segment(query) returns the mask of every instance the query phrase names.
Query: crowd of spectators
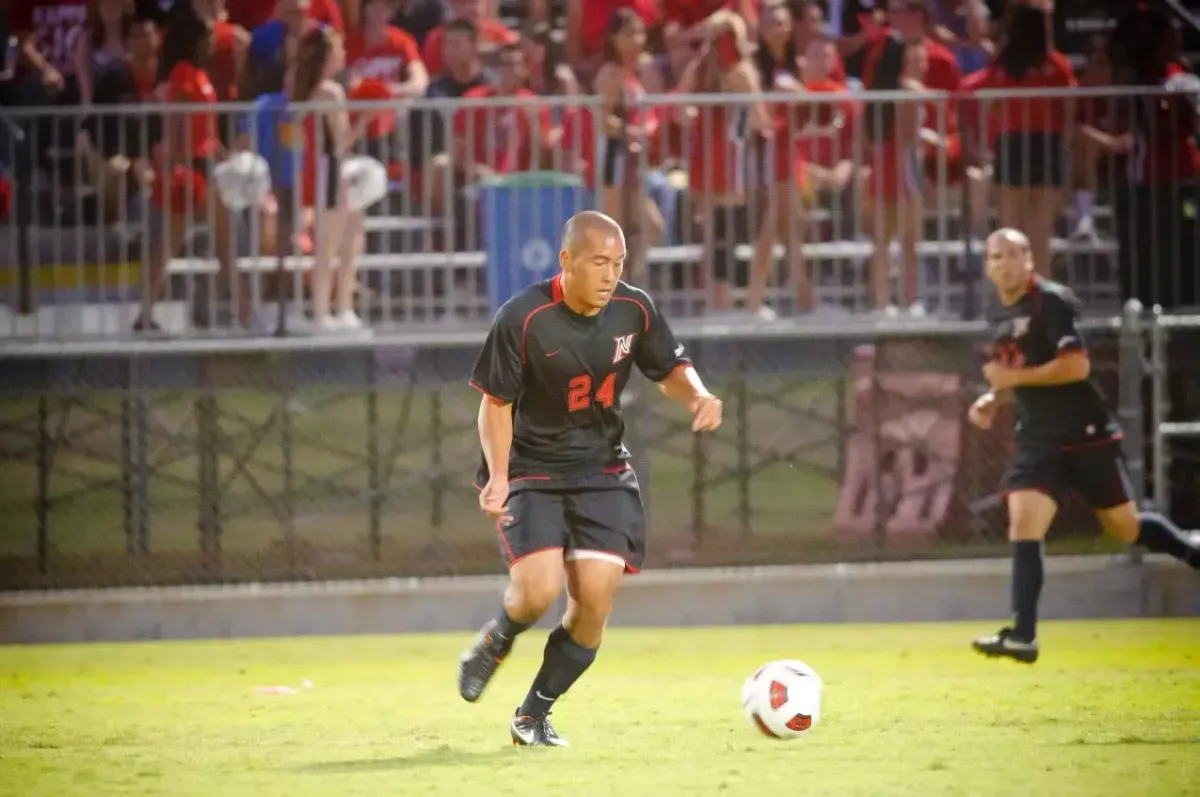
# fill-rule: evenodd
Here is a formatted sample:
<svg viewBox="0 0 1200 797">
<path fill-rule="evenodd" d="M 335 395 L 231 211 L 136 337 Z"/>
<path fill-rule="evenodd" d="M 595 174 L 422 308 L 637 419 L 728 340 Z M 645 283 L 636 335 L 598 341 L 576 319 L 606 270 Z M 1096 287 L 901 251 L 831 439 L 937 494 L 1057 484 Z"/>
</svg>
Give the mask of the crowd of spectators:
<svg viewBox="0 0 1200 797">
<path fill-rule="evenodd" d="M 300 194 L 306 212 L 287 228 L 288 243 L 342 267 L 319 269 L 312 286 L 315 321 L 328 330 L 355 328 L 353 259 L 363 246 L 362 222 L 345 215 L 335 164 L 357 150 L 385 162 L 414 214 L 460 219 L 459 230 L 473 230 L 473 185 L 496 174 L 542 169 L 576 173 L 596 189 L 596 203 L 630 229 L 635 281 L 649 247 L 680 239 L 704 243 L 712 305 L 774 319 L 766 288 L 776 278 L 794 289 L 794 310 L 814 311 L 812 266 L 800 256 L 802 241 L 863 236 L 876 242 L 866 279 L 866 310 L 888 315 L 925 313 L 918 283 L 918 242 L 928 237 L 927 211 L 963 205 L 965 226 L 995 222 L 1028 232 L 1040 273 L 1051 275 L 1053 237 L 1097 241 L 1096 192 L 1117 206 L 1118 236 L 1126 243 L 1156 235 L 1161 215 L 1143 211 L 1168 189 L 1172 207 L 1189 200 L 1197 172 L 1196 114 L 1187 91 L 1147 100 L 1055 97 L 984 102 L 966 91 L 1120 85 L 1162 87 L 1187 74 L 1173 18 L 1140 2 L 1111 31 L 1094 39 L 1080 70 L 1054 48 L 1051 0 L 828 0 L 528 0 L 522 18 L 503 23 L 494 0 L 15 0 L 8 8 L 9 52 L 0 83 L 0 104 L 56 107 L 254 101 L 261 112 L 253 115 L 152 113 L 90 116 L 85 111 L 0 124 L 1 197 L 35 172 L 92 188 L 92 219 L 131 239 L 144 233 L 154 239 L 151 294 L 160 291 L 166 260 L 179 249 L 190 225 L 207 221 L 220 258 L 229 232 L 205 191 L 212 170 L 232 149 L 265 147 L 255 125 L 274 125 L 288 102 L 322 101 L 336 105 L 294 127 L 303 137 Z M 1159 301 L 1195 295 L 1194 275 L 1134 266 L 1123 245 L 1125 293 Z M 512 97 L 509 107 L 466 105 L 457 112 L 410 101 Z M 859 90 L 934 92 L 927 101 L 855 100 Z M 132 225 L 129 198 L 140 190 L 154 196 L 155 217 Z M 354 113 L 353 100 L 396 100 L 399 112 Z M 447 248 L 479 248 L 477 237 L 461 233 L 432 243 Z M 1169 212 L 1176 249 L 1195 235 L 1179 231 L 1180 216 Z M 844 207 L 837 230 L 814 211 Z M 1182 248 L 1162 258 L 1171 265 L 1193 262 Z M 678 95 L 657 108 L 643 102 L 647 95 Z M 734 250 L 751 243 L 755 255 L 746 263 Z M 893 239 L 901 251 L 898 273 L 890 258 Z M 259 209 L 265 218 L 280 211 L 274 201 Z M 17 141 L 39 143 L 20 157 Z M 809 102 L 819 94 L 838 94 L 834 101 Z"/>
</svg>

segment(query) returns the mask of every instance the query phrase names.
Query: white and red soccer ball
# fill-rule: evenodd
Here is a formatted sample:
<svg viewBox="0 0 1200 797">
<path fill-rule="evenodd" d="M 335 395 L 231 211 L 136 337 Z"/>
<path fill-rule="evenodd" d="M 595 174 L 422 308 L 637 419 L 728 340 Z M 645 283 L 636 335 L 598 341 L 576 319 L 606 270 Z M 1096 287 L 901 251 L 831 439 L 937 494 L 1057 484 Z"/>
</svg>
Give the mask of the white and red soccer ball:
<svg viewBox="0 0 1200 797">
<path fill-rule="evenodd" d="M 743 683 L 741 694 L 743 712 L 753 726 L 766 736 L 777 739 L 795 739 L 807 734 L 820 721 L 823 684 L 815 670 L 799 660 L 780 660 L 763 665 Z"/>
</svg>

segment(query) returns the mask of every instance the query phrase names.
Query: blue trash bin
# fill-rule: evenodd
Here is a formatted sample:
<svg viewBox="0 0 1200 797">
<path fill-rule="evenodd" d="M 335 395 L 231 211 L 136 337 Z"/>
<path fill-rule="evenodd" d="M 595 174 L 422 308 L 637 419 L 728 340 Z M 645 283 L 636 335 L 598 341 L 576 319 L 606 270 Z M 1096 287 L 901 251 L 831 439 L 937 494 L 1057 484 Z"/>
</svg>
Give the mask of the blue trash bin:
<svg viewBox="0 0 1200 797">
<path fill-rule="evenodd" d="M 490 306 L 493 313 L 512 296 L 531 284 L 550 277 L 558 270 L 558 255 L 562 229 L 568 219 L 576 213 L 593 207 L 593 195 L 576 175 L 552 172 L 525 172 L 490 180 L 480 186 L 482 206 L 483 235 Z"/>
</svg>

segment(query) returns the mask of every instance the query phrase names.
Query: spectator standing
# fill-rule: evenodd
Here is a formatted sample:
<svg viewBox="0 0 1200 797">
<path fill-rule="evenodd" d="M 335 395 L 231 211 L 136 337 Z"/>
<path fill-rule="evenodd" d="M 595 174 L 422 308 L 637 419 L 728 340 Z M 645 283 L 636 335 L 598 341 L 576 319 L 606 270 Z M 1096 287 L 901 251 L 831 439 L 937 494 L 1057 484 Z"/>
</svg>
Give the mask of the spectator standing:
<svg viewBox="0 0 1200 797">
<path fill-rule="evenodd" d="M 80 100 L 83 105 L 90 105 L 93 101 L 95 81 L 111 66 L 124 62 L 126 58 L 126 35 L 134 19 L 132 4 L 127 0 L 89 0 L 86 23 L 76 42 L 74 57 L 74 73 L 78 82 Z"/>
<path fill-rule="evenodd" d="M 1066 181 L 1066 144 L 1070 139 L 1074 113 L 1072 102 L 1068 97 L 1029 99 L 998 99 L 985 103 L 990 117 L 989 128 L 993 134 L 993 180 L 997 197 L 998 222 L 1001 226 L 1023 230 L 1028 235 L 1037 272 L 1046 278 L 1052 274 L 1052 236 L 1061 212 L 1063 191 Z M 1012 10 L 997 58 L 975 85 L 980 90 L 1071 88 L 1077 84 L 1067 59 L 1051 47 L 1044 9 L 1023 2 Z"/>
</svg>

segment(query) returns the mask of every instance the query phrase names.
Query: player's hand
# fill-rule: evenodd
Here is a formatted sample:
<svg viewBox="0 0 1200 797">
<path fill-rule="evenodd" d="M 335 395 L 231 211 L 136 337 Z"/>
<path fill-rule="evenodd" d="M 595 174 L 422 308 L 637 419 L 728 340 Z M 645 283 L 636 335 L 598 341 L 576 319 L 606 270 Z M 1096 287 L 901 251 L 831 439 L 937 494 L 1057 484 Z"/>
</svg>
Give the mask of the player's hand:
<svg viewBox="0 0 1200 797">
<path fill-rule="evenodd" d="M 690 405 L 690 409 L 692 416 L 692 432 L 712 431 L 718 428 L 722 423 L 723 406 L 722 402 L 714 396 L 709 395 L 695 398 Z"/>
<path fill-rule="evenodd" d="M 1005 367 L 995 362 L 990 362 L 983 366 L 982 372 L 985 379 L 994 391 L 1010 389 L 1018 385 L 1020 375 L 1018 370 Z"/>
<path fill-rule="evenodd" d="M 507 480 L 489 479 L 479 497 L 479 502 L 482 512 L 490 518 L 497 519 L 504 523 L 508 523 L 511 519 L 507 511 L 506 504 L 509 494 L 509 484 Z"/>
<path fill-rule="evenodd" d="M 993 424 L 998 405 L 995 394 L 988 392 L 978 398 L 969 409 L 968 417 L 971 423 L 978 428 L 984 430 L 990 429 Z"/>
</svg>

